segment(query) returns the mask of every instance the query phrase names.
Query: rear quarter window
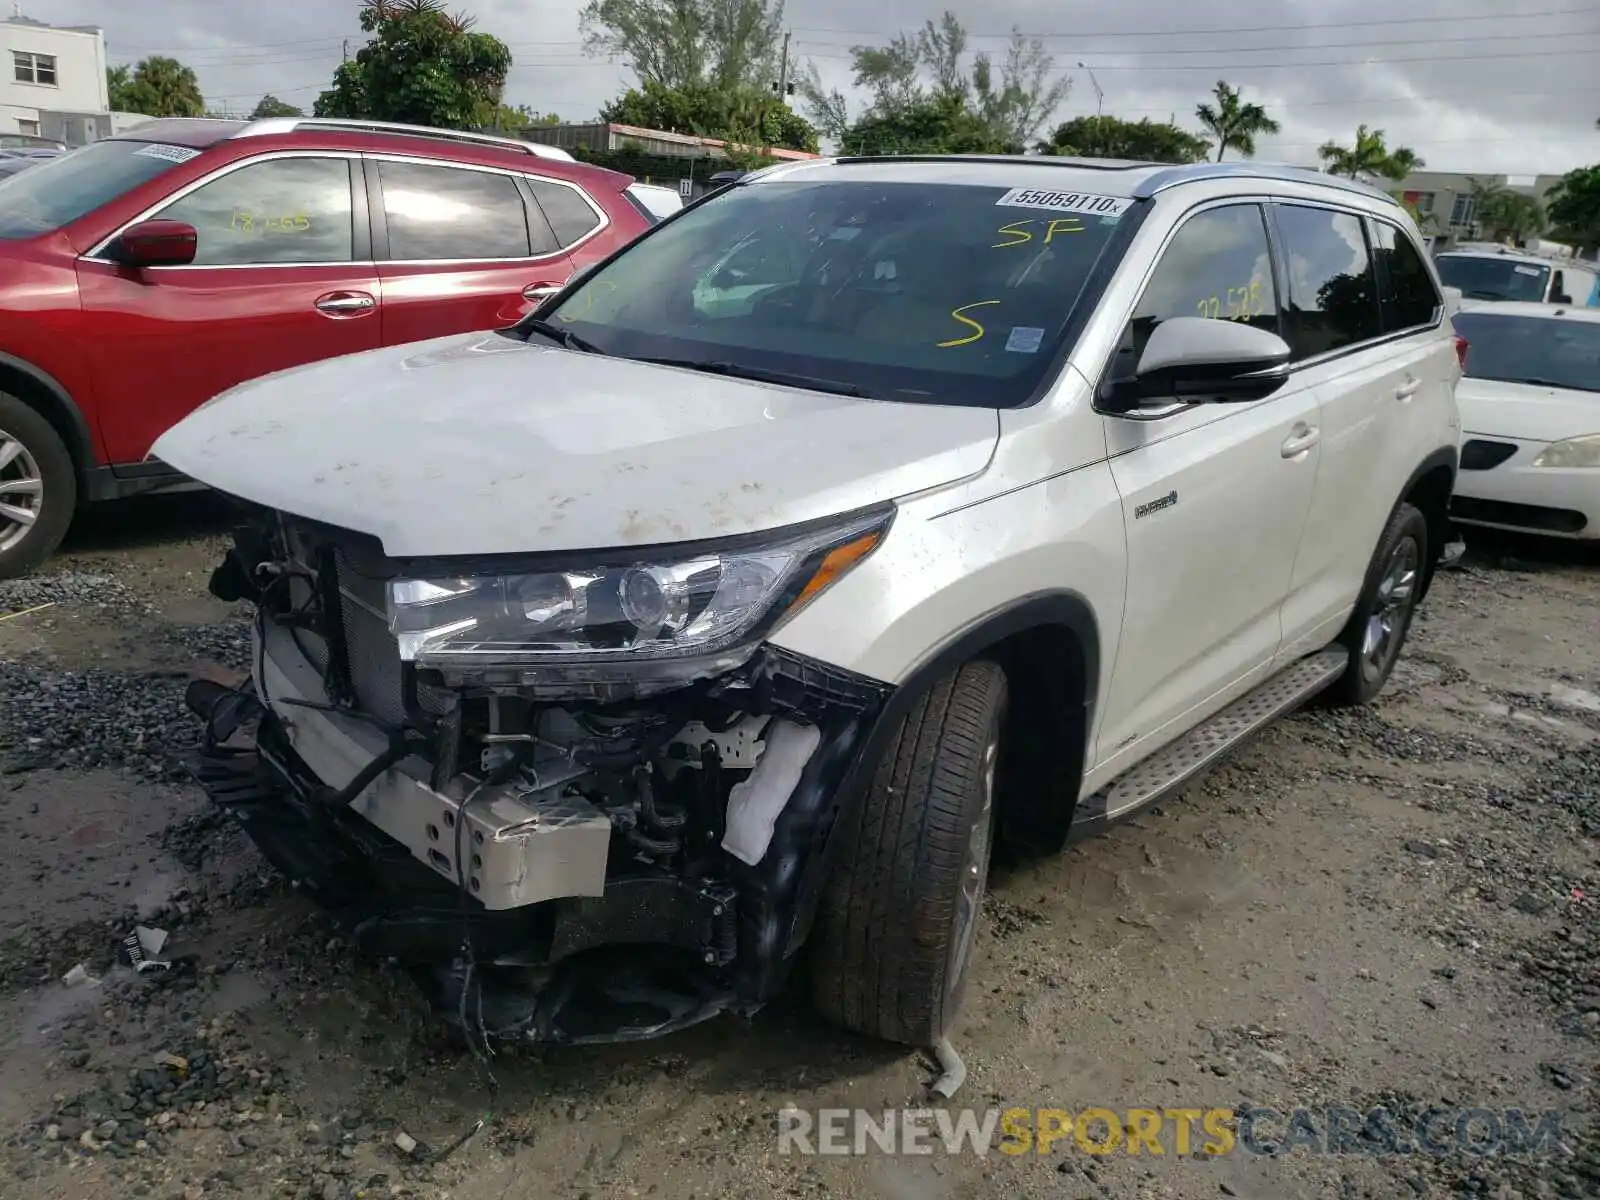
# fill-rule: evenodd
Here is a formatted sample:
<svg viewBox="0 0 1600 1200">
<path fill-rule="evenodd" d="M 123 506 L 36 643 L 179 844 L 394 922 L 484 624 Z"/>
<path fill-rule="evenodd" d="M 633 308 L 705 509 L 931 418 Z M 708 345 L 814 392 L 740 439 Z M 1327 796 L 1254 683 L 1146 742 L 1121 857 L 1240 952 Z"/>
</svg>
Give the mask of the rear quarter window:
<svg viewBox="0 0 1600 1200">
<path fill-rule="evenodd" d="M 543 213 L 563 248 L 573 245 L 600 225 L 601 217 L 575 186 L 531 178 L 529 184 Z"/>
<path fill-rule="evenodd" d="M 1374 253 L 1382 275 L 1381 309 L 1384 332 L 1396 332 L 1429 325 L 1437 320 L 1443 303 L 1423 259 L 1410 238 L 1394 226 L 1381 221 L 1374 222 L 1375 240 Z"/>
</svg>

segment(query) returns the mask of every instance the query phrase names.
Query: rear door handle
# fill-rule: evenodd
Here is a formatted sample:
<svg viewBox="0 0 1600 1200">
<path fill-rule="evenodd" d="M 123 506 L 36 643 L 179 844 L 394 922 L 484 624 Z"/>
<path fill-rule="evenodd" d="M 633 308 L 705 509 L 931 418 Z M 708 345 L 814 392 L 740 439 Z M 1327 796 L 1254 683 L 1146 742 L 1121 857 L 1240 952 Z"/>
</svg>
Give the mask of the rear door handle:
<svg viewBox="0 0 1600 1200">
<path fill-rule="evenodd" d="M 317 299 L 314 303 L 315 308 L 327 315 L 338 317 L 362 315 L 376 309 L 376 300 L 370 293 L 350 291 L 338 291 L 325 294 Z"/>
<path fill-rule="evenodd" d="M 1398 386 L 1395 392 L 1396 398 L 1403 401 L 1411 398 L 1419 391 L 1421 382 L 1419 378 L 1408 377 Z"/>
<path fill-rule="evenodd" d="M 522 296 L 526 299 L 531 301 L 544 299 L 557 293 L 562 290 L 565 284 L 540 282 L 529 285 L 523 289 Z"/>
<path fill-rule="evenodd" d="M 1283 458 L 1292 459 L 1299 457 L 1316 445 L 1320 439 L 1320 429 L 1314 426 L 1296 426 L 1294 433 L 1283 443 L 1280 451 Z"/>
</svg>

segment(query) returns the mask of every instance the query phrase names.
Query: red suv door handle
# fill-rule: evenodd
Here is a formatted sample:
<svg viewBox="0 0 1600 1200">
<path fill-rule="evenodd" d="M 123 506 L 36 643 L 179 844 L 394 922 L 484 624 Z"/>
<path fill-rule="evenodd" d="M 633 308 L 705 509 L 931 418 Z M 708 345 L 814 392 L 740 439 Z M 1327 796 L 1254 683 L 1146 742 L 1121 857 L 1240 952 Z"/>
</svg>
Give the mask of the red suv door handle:
<svg viewBox="0 0 1600 1200">
<path fill-rule="evenodd" d="M 523 289 L 522 296 L 526 299 L 532 301 L 542 300 L 559 292 L 565 285 L 561 283 L 553 283 L 540 281 L 529 285 Z"/>
<path fill-rule="evenodd" d="M 323 313 L 332 317 L 360 316 L 375 309 L 376 301 L 372 295 L 364 292 L 346 291 L 334 291 L 321 296 L 314 302 L 314 306 Z"/>
</svg>

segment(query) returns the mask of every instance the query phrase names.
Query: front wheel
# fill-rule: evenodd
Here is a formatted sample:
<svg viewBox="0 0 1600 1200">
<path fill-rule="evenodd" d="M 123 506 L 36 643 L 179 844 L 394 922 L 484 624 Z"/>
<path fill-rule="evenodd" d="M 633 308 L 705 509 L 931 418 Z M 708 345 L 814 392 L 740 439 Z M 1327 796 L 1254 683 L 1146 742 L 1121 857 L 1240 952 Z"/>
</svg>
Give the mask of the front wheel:
<svg viewBox="0 0 1600 1200">
<path fill-rule="evenodd" d="M 821 904 L 813 934 L 812 999 L 825 1018 L 856 1032 L 904 1044 L 929 1046 L 945 1034 L 960 1009 L 971 961 L 971 952 L 986 888 L 1007 697 L 1005 672 L 994 662 L 978 659 L 940 680 L 912 707 L 887 748 L 868 790 L 839 834 L 845 839 L 837 868 Z"/>
<path fill-rule="evenodd" d="M 1404 645 L 1421 591 L 1429 549 L 1428 526 L 1425 516 L 1413 505 L 1400 503 L 1385 529 L 1369 565 L 1366 581 L 1355 609 L 1339 640 L 1350 652 L 1350 662 L 1344 674 L 1325 692 L 1325 699 L 1334 706 L 1354 706 L 1368 703 L 1379 693 L 1389 677 Z"/>
<path fill-rule="evenodd" d="M 20 576 L 48 558 L 60 544 L 71 522 L 77 499 L 77 481 L 72 459 L 60 436 L 45 418 L 18 398 L 0 392 L 0 580 Z"/>
</svg>

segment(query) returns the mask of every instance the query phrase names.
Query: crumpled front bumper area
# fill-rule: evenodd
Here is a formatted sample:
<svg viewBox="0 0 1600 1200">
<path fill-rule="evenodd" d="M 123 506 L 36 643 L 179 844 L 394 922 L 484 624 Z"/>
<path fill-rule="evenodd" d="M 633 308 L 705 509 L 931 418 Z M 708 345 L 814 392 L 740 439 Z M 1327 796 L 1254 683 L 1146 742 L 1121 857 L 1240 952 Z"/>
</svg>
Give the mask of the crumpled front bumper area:
<svg viewBox="0 0 1600 1200">
<path fill-rule="evenodd" d="M 491 1036 L 570 1042 L 626 1040 L 655 1036 L 711 1017 L 740 999 L 734 981 L 720 972 L 736 957 L 737 913 L 731 886 L 695 885 L 662 875 L 619 878 L 606 886 L 604 897 L 578 898 L 496 912 L 470 902 L 449 881 L 418 863 L 408 850 L 350 809 L 329 807 L 316 798 L 326 789 L 289 744 L 281 721 L 257 710 L 259 724 L 252 747 L 214 747 L 197 753 L 189 766 L 212 801 L 238 820 L 267 859 L 298 887 L 312 895 L 346 927 L 362 950 L 407 968 L 439 1011 Z M 215 694 L 201 684 L 191 690 L 193 708 L 215 703 Z M 683 970 L 682 961 L 695 961 L 700 969 Z"/>
<path fill-rule="evenodd" d="M 237 819 L 265 857 L 297 887 L 318 900 L 349 930 L 357 947 L 407 970 L 439 1014 L 474 1038 L 576 1043 L 639 1040 L 689 1026 L 729 1009 L 753 1011 L 777 993 L 804 938 L 828 869 L 829 836 L 887 690 L 852 690 L 856 681 L 776 651 L 758 666 L 770 711 L 808 720 L 820 734 L 757 862 L 709 850 L 715 870 L 672 868 L 647 860 L 582 796 L 552 801 L 551 792 L 483 782 L 484 794 L 470 798 L 462 775 L 432 787 L 439 773 L 380 729 L 328 704 L 316 678 L 268 626 L 252 693 L 199 681 L 190 687 L 188 705 L 207 724 L 206 746 L 191 759 L 191 771 L 213 802 Z"/>
</svg>

